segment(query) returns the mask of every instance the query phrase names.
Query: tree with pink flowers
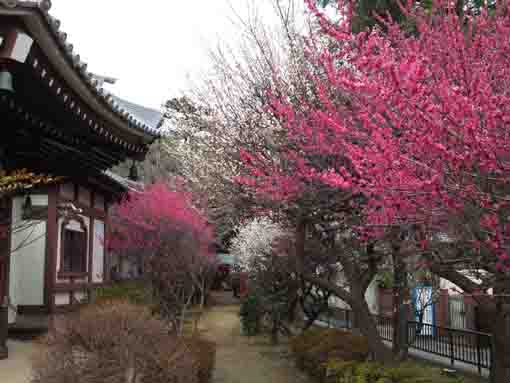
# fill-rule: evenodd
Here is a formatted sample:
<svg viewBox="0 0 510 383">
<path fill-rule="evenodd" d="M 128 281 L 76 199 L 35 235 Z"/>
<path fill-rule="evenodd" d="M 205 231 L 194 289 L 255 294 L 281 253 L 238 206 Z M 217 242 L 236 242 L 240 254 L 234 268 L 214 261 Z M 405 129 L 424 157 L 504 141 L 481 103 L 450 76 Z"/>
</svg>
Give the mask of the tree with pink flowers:
<svg viewBox="0 0 510 383">
<path fill-rule="evenodd" d="M 412 27 L 404 29 L 389 17 L 380 20 L 381 26 L 355 34 L 351 24 L 355 14 L 349 2 L 339 1 L 339 8 L 346 12 L 338 24 L 333 24 L 308 0 L 309 8 L 321 24 L 322 36 L 329 44 L 310 44 L 307 54 L 312 65 L 317 70 L 309 74 L 316 92 L 315 103 L 303 98 L 297 102 L 277 93 L 273 95 L 271 113 L 284 125 L 288 144 L 277 161 L 265 158 L 263 154 L 246 151 L 241 153 L 248 172 L 237 180 L 261 196 L 288 205 L 307 202 L 312 212 L 329 200 L 305 198 L 327 190 L 350 206 L 349 237 L 365 243 L 395 236 L 393 251 L 400 257 L 419 254 L 421 262 L 437 274 L 453 282 L 477 300 L 481 311 L 493 319 L 489 326 L 494 334 L 506 334 L 496 339 L 496 375 L 499 379 L 509 372 L 504 356 L 510 352 L 508 326 L 504 325 L 509 314 L 510 278 L 509 242 L 510 228 L 510 68 L 507 61 L 510 56 L 510 11 L 504 1 L 497 10 L 458 15 L 449 1 L 437 1 L 432 9 L 426 12 L 409 3 L 401 8 Z M 461 272 L 461 268 L 478 272 L 483 283 L 475 283 Z M 494 295 L 486 294 L 493 287 Z"/>
<path fill-rule="evenodd" d="M 177 187 L 172 187 L 165 183 L 157 183 L 147 187 L 143 192 L 132 192 L 114 209 L 107 245 L 110 250 L 120 255 L 141 257 L 144 261 L 153 292 L 162 314 L 171 321 L 176 331 L 181 331 L 186 311 L 196 298 L 203 304 L 207 292 L 211 268 L 214 263 L 214 255 L 211 251 L 213 240 L 213 232 L 205 217 L 194 204 L 193 196 Z"/>
</svg>

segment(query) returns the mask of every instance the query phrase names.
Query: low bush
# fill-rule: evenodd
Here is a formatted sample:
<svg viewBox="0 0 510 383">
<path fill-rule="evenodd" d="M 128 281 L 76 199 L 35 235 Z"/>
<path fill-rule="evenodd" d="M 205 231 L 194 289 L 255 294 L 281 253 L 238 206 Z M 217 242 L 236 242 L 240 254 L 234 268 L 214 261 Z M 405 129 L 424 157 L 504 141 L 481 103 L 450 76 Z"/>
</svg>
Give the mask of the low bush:
<svg viewBox="0 0 510 383">
<path fill-rule="evenodd" d="M 328 383 L 458 383 L 462 381 L 462 378 L 455 378 L 443 375 L 440 369 L 423 366 L 413 363 L 404 363 L 397 367 L 387 367 L 378 363 L 370 362 L 345 361 L 337 359 L 332 359 L 327 364 L 327 376 L 325 380 Z"/>
<path fill-rule="evenodd" d="M 368 343 L 365 337 L 340 329 L 312 329 L 291 340 L 291 348 L 296 359 L 298 367 L 306 371 L 315 377 L 322 378 L 326 375 L 326 362 L 331 359 L 349 361 L 362 361 L 366 360 L 369 354 Z"/>
<path fill-rule="evenodd" d="M 189 348 L 191 352 L 196 358 L 197 363 L 195 367 L 198 377 L 198 383 L 207 383 L 211 381 L 215 363 L 216 351 L 216 347 L 214 343 L 195 337 L 186 339 L 186 343 Z"/>
<path fill-rule="evenodd" d="M 35 360 L 33 383 L 95 383 L 106 382 L 139 383 L 205 383 L 209 381 L 214 363 L 214 345 L 197 339 L 181 338 L 169 335 L 168 328 L 164 322 L 152 316 L 148 308 L 123 302 L 92 305 L 62 319 L 57 327 L 47 337 L 44 348 L 45 352 Z"/>
</svg>

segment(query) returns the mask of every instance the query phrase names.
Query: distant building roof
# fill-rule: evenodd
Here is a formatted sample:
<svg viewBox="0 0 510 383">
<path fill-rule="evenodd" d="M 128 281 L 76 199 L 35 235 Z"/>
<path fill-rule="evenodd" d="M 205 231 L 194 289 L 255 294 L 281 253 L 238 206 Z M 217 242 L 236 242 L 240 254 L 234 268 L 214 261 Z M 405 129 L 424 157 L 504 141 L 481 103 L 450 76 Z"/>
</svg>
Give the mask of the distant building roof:
<svg viewBox="0 0 510 383">
<path fill-rule="evenodd" d="M 161 127 L 163 120 L 163 113 L 160 111 L 142 106 L 122 99 L 116 96 L 113 96 L 116 101 L 127 111 L 132 115 L 139 121 L 140 121 L 150 128 L 151 130 L 156 131 Z"/>
<path fill-rule="evenodd" d="M 108 170 L 107 170 L 102 173 L 128 191 L 140 192 L 144 190 L 144 184 L 140 182 L 133 181 L 127 178 L 121 176 Z"/>
</svg>

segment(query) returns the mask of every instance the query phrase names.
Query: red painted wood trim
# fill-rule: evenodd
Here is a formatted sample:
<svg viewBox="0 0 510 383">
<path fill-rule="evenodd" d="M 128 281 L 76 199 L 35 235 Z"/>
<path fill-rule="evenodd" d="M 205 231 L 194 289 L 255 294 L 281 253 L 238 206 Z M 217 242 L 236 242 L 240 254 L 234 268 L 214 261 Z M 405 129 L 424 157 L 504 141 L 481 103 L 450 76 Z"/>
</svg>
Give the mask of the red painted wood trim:
<svg viewBox="0 0 510 383">
<path fill-rule="evenodd" d="M 77 282 L 72 284 L 70 283 L 65 283 L 57 284 L 54 289 L 55 294 L 56 293 L 67 293 L 77 291 L 81 291 L 86 292 L 87 289 L 102 287 L 106 285 L 105 283 L 83 283 Z"/>
<path fill-rule="evenodd" d="M 106 212 L 101 210 L 95 209 L 84 205 L 76 201 L 72 201 L 65 199 L 62 198 L 58 200 L 59 205 L 61 203 L 67 203 L 71 202 L 78 208 L 82 210 L 82 211 L 81 215 L 89 217 L 91 217 L 99 219 L 104 219 L 106 215 Z"/>
<path fill-rule="evenodd" d="M 95 226 L 95 219 L 91 216 L 89 222 L 90 228 L 89 249 L 88 280 L 89 284 L 93 282 L 93 277 L 92 273 L 93 269 L 94 244 L 95 229 L 94 224 Z M 95 210 L 95 203 L 96 193 L 94 190 L 90 190 L 90 205 L 91 209 Z M 90 302 L 91 296 L 91 291 L 87 289 L 87 296 Z"/>
<path fill-rule="evenodd" d="M 85 278 L 88 276 L 88 272 L 74 272 L 76 273 L 70 272 L 58 272 L 57 277 L 58 275 L 58 279 L 70 279 L 71 282 L 73 282 L 73 279 L 78 278 Z"/>
<path fill-rule="evenodd" d="M 109 254 L 106 246 L 104 245 L 108 242 L 106 242 L 106 237 L 108 232 L 109 222 L 109 216 L 108 211 L 105 218 L 104 222 L 103 220 L 104 226 L 103 231 L 104 229 L 103 238 L 103 282 L 105 283 L 110 282 L 110 269 L 109 271 L 110 263 Z"/>
<path fill-rule="evenodd" d="M 58 191 L 56 187 L 49 189 L 48 196 L 48 212 L 46 234 L 46 259 L 45 266 L 46 264 L 45 277 L 45 304 L 48 308 L 49 313 L 53 313 L 55 308 L 55 302 L 54 291 L 56 278 L 57 258 L 58 227 L 57 206 L 57 195 Z"/>
<path fill-rule="evenodd" d="M 88 279 L 89 283 L 92 283 L 93 279 L 93 274 L 92 276 L 93 268 L 94 244 L 94 240 L 95 230 L 94 225 L 95 221 L 93 217 L 90 217 L 89 222 L 89 244 L 88 251 L 89 249 L 88 270 Z"/>
<path fill-rule="evenodd" d="M 3 37 L 4 37 L 4 41 L 0 49 L 0 59 L 12 59 L 12 53 L 14 49 L 18 34 L 17 28 L 13 25 L 6 27 L 2 27 L 2 32 L 4 32 Z"/>
</svg>

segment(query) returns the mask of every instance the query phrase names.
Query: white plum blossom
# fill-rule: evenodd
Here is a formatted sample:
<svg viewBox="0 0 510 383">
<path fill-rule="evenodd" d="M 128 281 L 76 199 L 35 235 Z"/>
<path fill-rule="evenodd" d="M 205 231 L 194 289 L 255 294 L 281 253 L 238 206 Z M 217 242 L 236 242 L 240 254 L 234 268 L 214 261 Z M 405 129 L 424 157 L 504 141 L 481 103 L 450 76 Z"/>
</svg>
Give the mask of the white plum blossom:
<svg viewBox="0 0 510 383">
<path fill-rule="evenodd" d="M 231 252 L 240 266 L 244 269 L 249 269 L 256 257 L 260 257 L 270 252 L 275 240 L 285 235 L 285 231 L 280 224 L 274 222 L 268 217 L 257 217 L 237 229 L 237 234 L 232 241 L 231 248 Z"/>
</svg>

